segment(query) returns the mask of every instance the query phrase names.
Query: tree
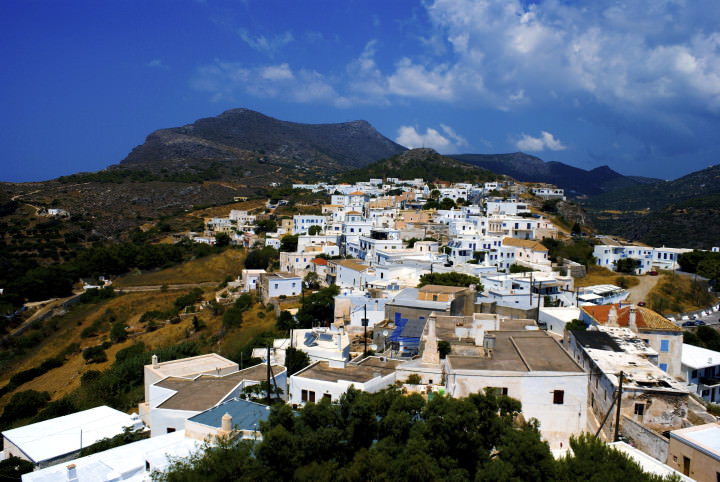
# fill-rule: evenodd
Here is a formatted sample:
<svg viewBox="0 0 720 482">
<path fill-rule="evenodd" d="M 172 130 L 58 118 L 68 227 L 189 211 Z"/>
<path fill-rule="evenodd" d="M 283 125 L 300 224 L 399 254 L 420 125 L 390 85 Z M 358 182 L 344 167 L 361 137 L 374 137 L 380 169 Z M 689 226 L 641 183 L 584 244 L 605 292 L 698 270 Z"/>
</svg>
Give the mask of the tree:
<svg viewBox="0 0 720 482">
<path fill-rule="evenodd" d="M 450 198 L 445 197 L 439 204 L 439 208 L 445 210 L 449 210 L 455 208 L 456 206 L 455 202 Z"/>
<path fill-rule="evenodd" d="M 125 341 L 127 338 L 127 326 L 124 322 L 120 321 L 113 324 L 110 333 L 110 338 L 113 343 L 119 343 Z"/>
<path fill-rule="evenodd" d="M 304 278 L 304 282 L 309 289 L 317 290 L 320 286 L 320 278 L 316 272 L 308 272 Z"/>
<path fill-rule="evenodd" d="M 7 426 L 12 423 L 18 420 L 28 418 L 33 416 L 50 401 L 50 395 L 47 391 L 40 392 L 33 390 L 27 390 L 15 393 L 5 407 L 2 415 L 0 418 L 0 422 L 3 426 Z"/>
<path fill-rule="evenodd" d="M 286 349 L 285 364 L 287 371 L 287 375 L 288 377 L 310 365 L 310 359 L 308 355 L 304 352 L 293 347 L 289 347 Z"/>
<path fill-rule="evenodd" d="M 333 285 L 321 289 L 317 292 L 305 297 L 305 299 L 296 316 L 299 322 L 300 328 L 310 328 L 317 324 L 328 324 L 334 320 L 334 298 L 339 294 L 340 290 L 337 285 Z"/>
<path fill-rule="evenodd" d="M 577 319 L 573 319 L 573 320 L 565 325 L 565 330 L 570 331 L 584 331 L 588 328 L 587 327 L 586 323 L 581 320 Z"/>
<path fill-rule="evenodd" d="M 291 313 L 285 310 L 282 310 L 279 315 L 276 322 L 276 328 L 280 331 L 287 332 L 297 326 L 295 319 Z"/>
<path fill-rule="evenodd" d="M 280 251 L 283 252 L 293 252 L 297 251 L 298 239 L 299 235 L 292 235 L 288 234 L 281 238 L 281 242 Z"/>
<path fill-rule="evenodd" d="M 20 482 L 22 475 L 33 471 L 35 467 L 33 463 L 15 456 L 11 456 L 4 460 L 0 461 L 0 480 L 9 481 L 16 481 Z"/>
<path fill-rule="evenodd" d="M 83 359 L 88 363 L 101 363 L 107 361 L 107 356 L 104 349 L 102 345 L 99 345 L 90 347 L 84 349 L 82 353 Z"/>
<path fill-rule="evenodd" d="M 246 257 L 244 263 L 246 269 L 267 269 L 270 263 L 274 260 L 278 259 L 279 255 L 277 250 L 269 246 L 267 246 L 260 249 L 250 251 Z"/>
<path fill-rule="evenodd" d="M 277 229 L 277 225 L 276 221 L 271 219 L 266 219 L 268 220 L 263 220 L 256 222 L 256 226 L 254 230 L 255 234 L 259 234 L 271 232 L 275 232 Z"/>
<path fill-rule="evenodd" d="M 518 263 L 513 263 L 509 268 L 509 273 L 513 274 L 514 273 L 518 273 L 531 272 L 535 270 L 532 268 L 517 264 Z"/>
<path fill-rule="evenodd" d="M 424 203 L 422 207 L 423 210 L 438 209 L 440 208 L 440 204 L 435 200 L 431 199 Z"/>
<path fill-rule="evenodd" d="M 478 277 L 456 272 L 451 272 L 447 273 L 429 273 L 421 276 L 419 281 L 418 288 L 427 285 L 438 285 L 449 286 L 466 287 L 473 283 L 476 287 L 476 291 L 481 292 L 483 291 L 483 287 Z"/>
<path fill-rule="evenodd" d="M 437 348 L 441 359 L 445 359 L 447 355 L 451 352 L 451 345 L 448 341 L 444 340 L 442 340 L 437 343 Z"/>
<path fill-rule="evenodd" d="M 628 456 L 609 446 L 588 433 L 570 439 L 571 454 L 560 460 L 558 464 L 557 480 L 597 480 L 598 474 L 602 474 L 602 479 L 618 481 L 630 480 L 637 481 L 650 481 L 673 480 L 643 472 L 640 466 Z"/>
<path fill-rule="evenodd" d="M 242 326 L 243 320 L 243 309 L 236 306 L 232 306 L 225 311 L 223 315 L 223 327 L 227 329 L 231 329 L 236 328 Z"/>
<path fill-rule="evenodd" d="M 231 240 L 230 236 L 226 233 L 222 232 L 215 234 L 215 246 L 219 248 L 224 247 L 230 245 Z"/>
<path fill-rule="evenodd" d="M 616 265 L 616 271 L 623 273 L 633 274 L 637 268 L 639 261 L 633 258 L 625 258 L 617 260 Z"/>
<path fill-rule="evenodd" d="M 308 229 L 308 234 L 312 236 L 319 234 L 322 232 L 322 227 L 318 225 L 311 225 Z"/>
</svg>

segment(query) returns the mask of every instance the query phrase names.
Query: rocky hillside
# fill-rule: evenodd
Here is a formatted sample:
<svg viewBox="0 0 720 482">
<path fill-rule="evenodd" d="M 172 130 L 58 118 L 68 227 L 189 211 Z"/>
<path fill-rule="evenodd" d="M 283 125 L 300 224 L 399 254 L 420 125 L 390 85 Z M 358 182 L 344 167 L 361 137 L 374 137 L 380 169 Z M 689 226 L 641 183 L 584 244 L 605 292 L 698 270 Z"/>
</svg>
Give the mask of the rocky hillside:
<svg viewBox="0 0 720 482">
<path fill-rule="evenodd" d="M 526 182 L 541 182 L 553 184 L 564 189 L 569 196 L 582 196 L 595 195 L 620 189 L 657 181 L 649 178 L 623 176 L 607 166 L 598 167 L 589 171 L 558 162 L 546 162 L 535 156 L 518 152 L 507 154 L 468 154 L 454 155 L 453 158 L 482 167 L 496 173 L 508 175 L 519 181 Z"/>
<path fill-rule="evenodd" d="M 395 177 L 405 179 L 421 178 L 431 181 L 442 181 L 480 183 L 497 179 L 497 175 L 485 169 L 441 155 L 431 148 L 418 148 L 409 150 L 397 155 L 378 161 L 367 166 L 344 173 L 340 178 L 346 182 L 366 181 L 371 178 L 380 178 Z"/>
<path fill-rule="evenodd" d="M 351 167 L 361 167 L 379 159 L 403 152 L 405 148 L 384 137 L 366 121 L 357 121 L 333 124 L 302 124 L 278 120 L 248 109 L 232 109 L 216 117 L 201 119 L 186 126 L 159 130 L 150 134 L 144 144 L 137 147 L 121 162 L 121 166 L 133 166 L 142 165 L 145 169 L 181 167 L 185 164 L 206 161 L 230 161 L 252 157 L 262 161 L 281 163 L 285 165 L 322 165 L 336 172 Z"/>
<path fill-rule="evenodd" d="M 592 197 L 582 202 L 599 230 L 632 239 L 640 240 L 649 244 L 708 249 L 717 245 L 720 238 L 720 227 L 715 221 L 720 215 L 720 166 L 712 166 L 703 170 L 692 173 L 673 181 L 666 181 L 624 189 Z"/>
</svg>

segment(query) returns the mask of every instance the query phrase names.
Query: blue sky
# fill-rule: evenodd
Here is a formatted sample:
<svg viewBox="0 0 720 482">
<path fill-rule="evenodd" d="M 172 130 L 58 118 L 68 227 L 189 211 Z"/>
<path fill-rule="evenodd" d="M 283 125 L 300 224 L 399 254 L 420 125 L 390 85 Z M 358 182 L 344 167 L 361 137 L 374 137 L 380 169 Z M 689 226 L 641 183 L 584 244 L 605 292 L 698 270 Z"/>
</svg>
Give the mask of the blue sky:
<svg viewBox="0 0 720 482">
<path fill-rule="evenodd" d="M 521 151 L 588 169 L 605 164 L 624 174 L 672 178 L 718 163 L 720 155 L 720 8 L 714 0 L 605 2 L 456 0 L 416 1 L 128 0 L 116 1 L 8 0 L 0 3 L 0 143 L 2 150 L 0 181 L 37 181 L 81 171 L 95 171 L 120 161 L 153 130 L 187 124 L 241 106 L 287 121 L 317 123 L 367 120 L 386 136 L 408 147 L 431 146 L 443 153 L 499 153 Z"/>
</svg>

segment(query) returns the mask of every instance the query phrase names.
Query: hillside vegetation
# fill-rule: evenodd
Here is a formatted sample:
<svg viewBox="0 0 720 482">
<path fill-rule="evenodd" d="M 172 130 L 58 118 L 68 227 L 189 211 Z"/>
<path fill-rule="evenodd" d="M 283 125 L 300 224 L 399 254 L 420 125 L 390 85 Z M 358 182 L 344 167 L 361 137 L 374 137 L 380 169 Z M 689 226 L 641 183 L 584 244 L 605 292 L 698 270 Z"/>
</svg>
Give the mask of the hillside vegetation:
<svg viewBox="0 0 720 482">
<path fill-rule="evenodd" d="M 432 149 L 426 148 L 410 150 L 398 155 L 375 162 L 365 167 L 346 172 L 339 176 L 342 181 L 350 183 L 361 181 L 366 181 L 371 178 L 381 178 L 394 177 L 404 179 L 420 178 L 432 181 L 439 181 L 481 183 L 497 180 L 498 176 L 490 171 L 441 155 Z"/>
</svg>

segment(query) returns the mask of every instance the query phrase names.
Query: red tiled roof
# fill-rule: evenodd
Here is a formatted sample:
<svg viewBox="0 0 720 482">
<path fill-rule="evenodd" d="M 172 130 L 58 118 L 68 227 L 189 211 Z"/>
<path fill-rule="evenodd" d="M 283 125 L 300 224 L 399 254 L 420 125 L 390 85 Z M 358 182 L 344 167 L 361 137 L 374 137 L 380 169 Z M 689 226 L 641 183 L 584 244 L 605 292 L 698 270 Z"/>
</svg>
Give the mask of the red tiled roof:
<svg viewBox="0 0 720 482">
<path fill-rule="evenodd" d="M 617 313 L 617 322 L 620 327 L 628 327 L 629 323 L 629 318 L 631 305 L 622 305 L 617 304 L 613 305 L 599 305 L 601 306 L 587 305 L 580 308 L 599 324 L 603 325 L 607 324 L 611 307 L 615 306 Z M 636 324 L 638 329 L 651 330 L 682 331 L 676 325 L 654 311 L 644 307 L 636 307 Z"/>
<path fill-rule="evenodd" d="M 324 266 L 328 264 L 326 259 L 321 258 L 314 258 L 312 261 L 313 264 Z"/>
</svg>

